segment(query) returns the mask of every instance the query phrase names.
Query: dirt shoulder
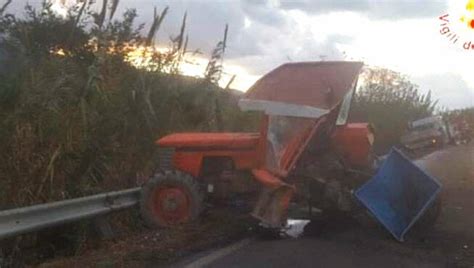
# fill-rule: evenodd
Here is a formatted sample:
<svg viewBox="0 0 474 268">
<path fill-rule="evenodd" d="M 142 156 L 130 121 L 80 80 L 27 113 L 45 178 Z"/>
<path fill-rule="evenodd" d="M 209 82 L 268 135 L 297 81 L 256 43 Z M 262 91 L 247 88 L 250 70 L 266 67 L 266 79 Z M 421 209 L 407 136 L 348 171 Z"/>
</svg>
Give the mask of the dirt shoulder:
<svg viewBox="0 0 474 268">
<path fill-rule="evenodd" d="M 150 265 L 156 266 L 165 265 L 182 257 L 204 250 L 224 245 L 246 235 L 252 227 L 252 221 L 247 214 L 236 212 L 229 209 L 220 208 L 211 210 L 198 221 L 191 224 L 183 225 L 176 228 L 170 229 L 153 230 L 141 229 L 121 235 L 113 239 L 101 241 L 99 245 L 78 254 L 78 256 L 55 259 L 39 265 L 39 267 L 142 267 Z"/>
</svg>

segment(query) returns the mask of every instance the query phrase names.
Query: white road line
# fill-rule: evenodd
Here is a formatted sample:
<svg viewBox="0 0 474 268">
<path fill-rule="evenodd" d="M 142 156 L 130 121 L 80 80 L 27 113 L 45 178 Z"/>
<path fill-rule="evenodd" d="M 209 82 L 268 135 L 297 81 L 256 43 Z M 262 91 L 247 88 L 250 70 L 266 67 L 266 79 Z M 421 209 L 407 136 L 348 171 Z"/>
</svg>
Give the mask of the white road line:
<svg viewBox="0 0 474 268">
<path fill-rule="evenodd" d="M 252 240 L 253 239 L 247 238 L 221 249 L 217 250 L 212 253 L 197 260 L 191 263 L 186 265 L 185 268 L 196 268 L 203 267 L 210 264 L 215 261 L 231 253 L 236 251 L 241 248 L 249 244 Z"/>
</svg>

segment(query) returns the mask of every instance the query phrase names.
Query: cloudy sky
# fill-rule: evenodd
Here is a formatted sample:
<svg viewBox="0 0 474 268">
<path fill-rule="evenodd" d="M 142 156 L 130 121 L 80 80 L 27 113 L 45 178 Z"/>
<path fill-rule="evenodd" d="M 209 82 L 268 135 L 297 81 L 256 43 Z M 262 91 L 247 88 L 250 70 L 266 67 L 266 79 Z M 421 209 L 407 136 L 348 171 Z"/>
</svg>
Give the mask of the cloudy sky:
<svg viewBox="0 0 474 268">
<path fill-rule="evenodd" d="M 121 0 L 118 12 L 122 13 L 127 8 L 137 8 L 141 21 L 149 24 L 152 18 L 154 5 L 160 10 L 169 5 L 170 10 L 157 39 L 158 44 L 165 45 L 169 42 L 169 37 L 178 32 L 183 14 L 188 11 L 188 30 L 191 48 L 199 49 L 207 55 L 222 37 L 225 24 L 229 24 L 228 48 L 225 60 L 227 73 L 238 75 L 232 86 L 244 91 L 259 77 L 282 63 L 291 61 L 332 60 L 361 60 L 370 65 L 386 67 L 406 74 L 425 91 L 431 90 L 442 106 L 450 108 L 460 108 L 474 105 L 474 29 L 470 29 L 460 19 L 462 15 L 474 18 L 474 14 L 465 9 L 468 0 L 403 0 L 399 1 L 387 0 L 226 0 Z M 439 17 L 446 14 L 450 15 L 444 18 L 450 22 L 443 26 Z M 473 45 L 470 50 L 463 49 L 463 45 L 471 40 Z M 26 0 L 14 0 L 14 10 Z M 443 35 L 439 31 L 448 26 L 450 32 Z M 457 34 L 453 40 L 446 36 L 450 33 Z M 29 0 L 33 5 L 40 0 Z"/>
</svg>

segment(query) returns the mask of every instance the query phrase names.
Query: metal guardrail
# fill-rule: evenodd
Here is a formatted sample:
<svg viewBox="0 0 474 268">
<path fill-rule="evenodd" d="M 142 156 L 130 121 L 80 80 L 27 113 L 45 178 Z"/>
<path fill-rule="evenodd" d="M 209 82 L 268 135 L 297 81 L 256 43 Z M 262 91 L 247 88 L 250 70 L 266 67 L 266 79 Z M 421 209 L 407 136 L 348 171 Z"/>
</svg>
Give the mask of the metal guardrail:
<svg viewBox="0 0 474 268">
<path fill-rule="evenodd" d="M 140 192 L 140 187 L 119 191 L 111 192 L 61 201 L 30 206 L 2 211 L 0 211 L 0 239 L 14 236 L 69 222 L 105 214 L 114 211 L 128 208 L 138 204 Z"/>
</svg>

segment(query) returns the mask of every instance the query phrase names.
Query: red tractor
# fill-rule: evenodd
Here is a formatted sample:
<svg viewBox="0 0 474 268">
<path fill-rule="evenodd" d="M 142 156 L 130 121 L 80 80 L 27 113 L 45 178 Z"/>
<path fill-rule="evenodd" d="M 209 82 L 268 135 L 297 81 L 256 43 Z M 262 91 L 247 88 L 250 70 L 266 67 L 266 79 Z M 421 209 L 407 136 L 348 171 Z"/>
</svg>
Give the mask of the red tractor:
<svg viewBox="0 0 474 268">
<path fill-rule="evenodd" d="M 255 83 L 238 102 L 242 111 L 263 111 L 259 133 L 178 133 L 165 136 L 156 142 L 161 147 L 160 170 L 143 185 L 141 211 L 146 222 L 152 226 L 163 227 L 187 222 L 197 218 L 203 208 L 203 202 L 209 195 L 224 198 L 234 191 L 260 191 L 252 213 L 267 228 L 280 228 L 286 224 L 290 204 L 304 207 L 351 212 L 358 205 L 353 196 L 354 190 L 370 179 L 374 159 L 371 148 L 375 136 L 367 123 L 346 123 L 360 72 L 363 64 L 359 62 L 303 62 L 285 64 L 268 73 Z M 249 175 L 254 179 L 249 181 Z"/>
</svg>

